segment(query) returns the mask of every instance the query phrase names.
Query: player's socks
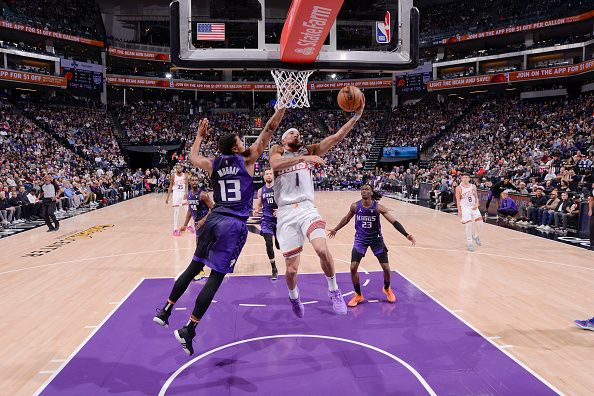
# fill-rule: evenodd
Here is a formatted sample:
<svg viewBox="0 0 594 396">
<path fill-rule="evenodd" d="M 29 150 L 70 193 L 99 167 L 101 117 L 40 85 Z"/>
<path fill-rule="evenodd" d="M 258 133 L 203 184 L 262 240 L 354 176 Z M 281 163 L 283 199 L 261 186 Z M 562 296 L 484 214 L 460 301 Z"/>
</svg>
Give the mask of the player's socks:
<svg viewBox="0 0 594 396">
<path fill-rule="evenodd" d="M 390 286 L 391 282 L 389 281 L 385 281 L 384 279 L 384 289 L 386 290 L 390 288 Z"/>
<path fill-rule="evenodd" d="M 469 222 L 465 224 L 466 237 L 467 241 L 467 245 L 471 245 L 473 244 L 472 233 L 472 224 L 473 223 Z"/>
<path fill-rule="evenodd" d="M 174 230 L 177 230 L 178 228 L 178 223 L 179 213 L 180 209 L 179 206 L 175 206 L 173 209 L 173 220 Z"/>
<path fill-rule="evenodd" d="M 168 299 L 166 304 L 165 305 L 163 309 L 165 311 L 170 315 L 173 309 L 175 302 L 172 301 Z"/>
<path fill-rule="evenodd" d="M 359 283 L 354 283 L 356 284 L 353 284 L 355 292 L 358 295 L 362 295 L 360 285 Z"/>
<path fill-rule="evenodd" d="M 329 291 L 333 291 L 338 290 L 338 286 L 336 280 L 336 275 L 334 275 L 330 277 L 326 276 L 327 281 L 328 283 L 328 287 Z"/>
<path fill-rule="evenodd" d="M 299 291 L 298 287 L 295 287 L 295 289 L 290 289 L 288 290 L 289 294 L 289 297 L 293 300 L 295 300 L 299 298 Z"/>
</svg>

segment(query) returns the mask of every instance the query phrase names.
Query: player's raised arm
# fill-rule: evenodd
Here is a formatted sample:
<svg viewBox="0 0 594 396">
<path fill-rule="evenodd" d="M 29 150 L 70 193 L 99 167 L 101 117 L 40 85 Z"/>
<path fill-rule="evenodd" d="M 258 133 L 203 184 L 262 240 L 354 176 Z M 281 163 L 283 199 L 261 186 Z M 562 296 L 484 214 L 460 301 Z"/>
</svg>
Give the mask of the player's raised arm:
<svg viewBox="0 0 594 396">
<path fill-rule="evenodd" d="M 269 162 L 271 167 L 274 171 L 280 171 L 291 167 L 302 162 L 305 162 L 316 165 L 322 165 L 322 166 L 326 164 L 325 160 L 320 157 L 316 155 L 306 155 L 295 157 L 287 158 L 283 158 L 282 155 L 284 150 L 280 145 L 275 145 L 271 147 L 269 158 Z"/>
<path fill-rule="evenodd" d="M 384 216 L 394 227 L 394 228 L 409 240 L 413 246 L 417 243 L 413 235 L 408 233 L 404 228 L 401 223 L 396 220 L 385 206 L 378 204 L 378 212 Z"/>
<path fill-rule="evenodd" d="M 344 216 L 336 227 L 328 231 L 328 237 L 332 239 L 340 229 L 347 225 L 355 214 L 356 212 L 356 203 L 352 203 L 350 207 L 349 212 Z"/>
<path fill-rule="evenodd" d="M 212 165 L 213 159 L 204 156 L 200 154 L 201 148 L 202 143 L 208 134 L 208 127 L 209 123 L 207 118 L 202 118 L 199 122 L 197 134 L 194 142 L 191 148 L 189 158 L 190 162 L 196 167 L 205 170 L 209 175 L 212 174 Z"/>
<path fill-rule="evenodd" d="M 365 105 L 365 99 L 364 95 L 360 107 L 355 111 L 355 115 L 348 121 L 334 134 L 325 138 L 319 143 L 308 146 L 310 153 L 319 156 L 323 156 L 334 146 L 343 140 L 362 116 Z"/>
<path fill-rule="evenodd" d="M 249 155 L 246 159 L 246 164 L 256 163 L 256 161 L 262 154 L 270 142 L 271 138 L 274 133 L 278 128 L 283 117 L 286 109 L 285 108 L 281 108 L 276 110 L 272 117 L 268 121 L 259 135 L 256 141 L 250 146 L 249 151 Z"/>
</svg>

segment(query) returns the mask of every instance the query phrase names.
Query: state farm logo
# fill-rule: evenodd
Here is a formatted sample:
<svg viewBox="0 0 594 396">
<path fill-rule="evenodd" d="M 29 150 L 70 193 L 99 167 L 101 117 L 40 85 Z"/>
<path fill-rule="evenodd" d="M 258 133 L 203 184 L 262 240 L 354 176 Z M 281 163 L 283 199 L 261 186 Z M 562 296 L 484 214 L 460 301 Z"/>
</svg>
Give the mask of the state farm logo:
<svg viewBox="0 0 594 396">
<path fill-rule="evenodd" d="M 307 48 L 296 48 L 294 52 L 309 56 L 313 54 L 314 52 L 314 48 L 310 47 L 305 47 Z"/>
<path fill-rule="evenodd" d="M 329 8 L 317 6 L 314 6 L 308 19 L 301 24 L 305 29 L 300 32 L 300 38 L 297 42 L 298 45 L 307 48 L 300 49 L 296 49 L 295 52 L 307 55 L 313 54 L 315 49 L 320 41 L 324 28 L 327 24 L 333 10 Z"/>
</svg>

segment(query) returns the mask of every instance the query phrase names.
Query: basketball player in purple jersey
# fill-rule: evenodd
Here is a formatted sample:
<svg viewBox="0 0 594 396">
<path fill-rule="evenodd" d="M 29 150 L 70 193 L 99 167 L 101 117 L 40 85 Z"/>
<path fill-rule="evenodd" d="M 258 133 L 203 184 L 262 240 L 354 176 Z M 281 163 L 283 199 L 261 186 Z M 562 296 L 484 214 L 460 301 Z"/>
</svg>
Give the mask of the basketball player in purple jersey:
<svg viewBox="0 0 594 396">
<path fill-rule="evenodd" d="M 325 223 L 318 212 L 314 202 L 314 188 L 311 171 L 315 165 L 325 165 L 325 161 L 320 157 L 327 154 L 329 150 L 344 139 L 361 117 L 365 106 L 364 98 L 359 108 L 355 110 L 355 115 L 335 133 L 325 138 L 319 143 L 305 146 L 301 142 L 300 132 L 294 128 L 290 128 L 282 134 L 281 145 L 274 145 L 270 151 L 270 163 L 274 172 L 275 184 L 275 201 L 279 207 L 277 211 L 278 231 L 278 239 L 286 264 L 286 280 L 289 293 L 289 300 L 294 314 L 299 318 L 304 317 L 304 306 L 300 299 L 297 279 L 300 257 L 305 239 L 308 239 L 320 260 L 320 264 L 327 280 L 329 296 L 335 313 L 341 315 L 347 315 L 347 307 L 337 283 L 333 258 L 326 242 Z"/>
<path fill-rule="evenodd" d="M 260 228 L 257 232 L 257 227 L 253 226 L 248 226 L 248 230 L 262 235 L 265 240 L 267 253 L 272 269 L 271 279 L 275 281 L 278 277 L 278 270 L 275 264 L 275 257 L 273 239 L 274 238 L 276 243 L 276 247 L 279 248 L 276 238 L 276 230 L 277 226 L 276 215 L 277 206 L 274 197 L 274 179 L 272 169 L 267 169 L 264 173 L 265 186 L 258 190 L 258 194 L 253 215 L 257 216 L 261 207 L 262 209 L 262 219 L 260 224 Z"/>
<path fill-rule="evenodd" d="M 199 230 L 204 224 L 209 211 L 214 207 L 214 203 L 206 191 L 201 190 L 199 187 L 199 177 L 194 175 L 190 179 L 190 188 L 188 192 L 187 199 L 189 208 L 188 209 L 185 221 L 180 231 L 184 231 L 187 229 L 192 232 L 196 232 L 196 241 L 198 247 L 198 240 L 197 235 Z M 205 273 L 203 269 L 194 279 L 199 280 L 205 277 Z M 194 224 L 194 228 L 188 225 L 191 218 L 193 218 Z"/>
<path fill-rule="evenodd" d="M 198 295 L 193 311 L 186 325 L 173 333 L 187 354 L 193 355 L 192 341 L 195 336 L 195 329 L 208 308 L 227 273 L 232 273 L 237 259 L 246 241 L 248 231 L 246 223 L 250 215 L 253 198 L 253 177 L 255 163 L 264 151 L 283 117 L 285 109 L 278 109 L 268 122 L 253 145 L 246 149 L 238 135 L 232 133 L 224 135 L 218 140 L 218 149 L 221 155 L 211 159 L 200 154 L 201 145 L 208 132 L 208 119 L 202 119 L 199 123 L 197 137 L 191 149 L 189 158 L 191 163 L 209 174 L 214 191 L 214 207 L 210 212 L 203 226 L 198 231 L 198 244 L 192 261 L 186 270 L 177 279 L 167 301 L 155 317 L 154 322 L 166 327 L 174 305 L 194 278 L 205 266 L 212 268 L 208 280 Z"/>
<path fill-rule="evenodd" d="M 384 216 L 392 225 L 414 245 L 416 244 L 415 238 L 406 232 L 402 225 L 389 213 L 388 209 L 377 202 L 381 199 L 381 194 L 375 192 L 371 186 L 366 184 L 361 187 L 361 200 L 352 204 L 349 211 L 336 227 L 328 232 L 329 238 L 333 238 L 339 230 L 349 223 L 353 216 L 355 216 L 355 238 L 351 256 L 351 276 L 355 291 L 353 298 L 349 301 L 348 306 L 353 307 L 364 301 L 359 282 L 358 269 L 361 260 L 369 247 L 378 260 L 384 272 L 384 286 L 382 291 L 387 297 L 388 302 L 392 303 L 396 302 L 396 297 L 390 286 L 391 275 L 388 257 L 388 250 L 385 245 L 381 231 L 380 214 Z"/>
</svg>

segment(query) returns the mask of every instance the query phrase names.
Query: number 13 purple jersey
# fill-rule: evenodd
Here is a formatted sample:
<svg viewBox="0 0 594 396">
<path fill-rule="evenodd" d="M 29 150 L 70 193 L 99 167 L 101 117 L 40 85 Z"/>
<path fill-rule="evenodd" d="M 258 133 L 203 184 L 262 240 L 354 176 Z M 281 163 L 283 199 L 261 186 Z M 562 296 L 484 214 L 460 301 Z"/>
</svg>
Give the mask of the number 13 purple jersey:
<svg viewBox="0 0 594 396">
<path fill-rule="evenodd" d="M 382 238 L 381 232 L 380 215 L 377 209 L 378 204 L 374 200 L 370 208 L 365 208 L 360 199 L 357 203 L 355 218 L 355 240 L 366 243 L 371 243 Z"/>
<path fill-rule="evenodd" d="M 254 194 L 252 177 L 248 172 L 246 167 L 244 158 L 239 155 L 223 155 L 213 159 L 213 169 L 211 177 L 212 186 L 214 191 L 214 198 L 215 206 L 212 212 L 237 217 L 246 220 L 249 218 Z"/>
</svg>

